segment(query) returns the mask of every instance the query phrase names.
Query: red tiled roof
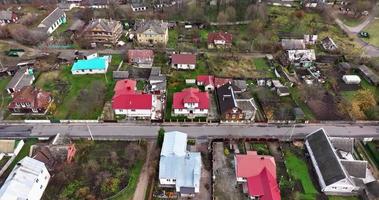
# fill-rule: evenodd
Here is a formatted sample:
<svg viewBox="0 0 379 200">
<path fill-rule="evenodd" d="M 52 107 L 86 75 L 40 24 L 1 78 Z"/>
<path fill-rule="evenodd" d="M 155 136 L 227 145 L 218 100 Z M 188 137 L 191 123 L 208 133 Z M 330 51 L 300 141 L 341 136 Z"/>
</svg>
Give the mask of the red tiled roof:
<svg viewBox="0 0 379 200">
<path fill-rule="evenodd" d="M 277 184 L 276 177 L 276 167 L 274 158 L 271 156 L 267 156 L 257 155 L 257 152 L 253 151 L 249 151 L 246 155 L 236 155 L 236 177 L 246 178 L 248 183 L 248 190 L 250 196 L 261 196 L 260 199 L 263 200 L 280 200 L 280 192 Z"/>
<path fill-rule="evenodd" d="M 125 79 L 117 81 L 114 90 L 115 94 L 119 95 L 124 94 L 134 94 L 135 92 L 136 87 L 137 83 L 135 80 L 128 79 Z"/>
<path fill-rule="evenodd" d="M 172 63 L 173 64 L 196 64 L 196 55 L 192 54 L 172 54 L 172 59 L 171 57 Z"/>
<path fill-rule="evenodd" d="M 142 60 L 149 59 L 153 59 L 154 55 L 153 51 L 151 50 L 128 50 L 128 57 L 129 61 L 132 59 L 138 59 Z"/>
<path fill-rule="evenodd" d="M 198 75 L 196 79 L 197 82 L 199 83 L 199 82 L 206 86 L 209 85 L 215 86 L 214 85 L 214 76 L 210 75 Z"/>
<path fill-rule="evenodd" d="M 213 32 L 208 34 L 208 43 L 214 43 L 215 40 L 222 40 L 226 42 L 224 43 L 232 43 L 232 34 L 224 32 Z"/>
<path fill-rule="evenodd" d="M 15 108 L 20 107 L 16 104 L 21 103 L 30 103 L 31 107 L 31 108 L 38 109 L 43 109 L 41 108 L 47 109 L 52 99 L 52 98 L 49 92 L 46 92 L 39 89 L 35 88 L 32 86 L 25 86 L 20 90 L 13 93 L 13 99 L 11 103 L 9 104 L 8 108 Z"/>
<path fill-rule="evenodd" d="M 123 95 L 114 96 L 112 100 L 112 108 L 115 109 L 151 109 L 152 107 L 152 95 L 150 94 L 121 94 Z"/>
<path fill-rule="evenodd" d="M 176 109 L 184 109 L 184 103 L 198 103 L 199 105 L 198 109 L 208 109 L 209 107 L 209 94 L 206 92 L 201 92 L 199 89 L 195 88 L 188 88 L 186 89 L 182 90 L 184 91 L 174 93 L 173 100 L 173 108 Z"/>
<path fill-rule="evenodd" d="M 225 78 L 220 78 L 216 77 L 215 79 L 215 83 L 214 83 L 217 88 L 218 88 L 230 82 L 231 84 L 232 80 L 233 79 Z"/>
<path fill-rule="evenodd" d="M 247 184 L 248 192 L 249 196 L 259 196 L 261 200 L 281 200 L 280 191 L 276 180 L 270 172 L 268 172 L 267 168 L 265 168 L 256 176 L 254 176 L 247 178 Z"/>
</svg>

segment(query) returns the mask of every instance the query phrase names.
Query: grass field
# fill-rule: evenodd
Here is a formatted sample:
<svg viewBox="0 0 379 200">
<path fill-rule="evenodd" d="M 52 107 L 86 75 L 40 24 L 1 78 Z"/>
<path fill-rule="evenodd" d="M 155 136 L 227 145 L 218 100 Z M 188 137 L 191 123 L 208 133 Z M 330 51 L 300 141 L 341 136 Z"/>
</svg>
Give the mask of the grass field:
<svg viewBox="0 0 379 200">
<path fill-rule="evenodd" d="M 53 115 L 58 119 L 96 119 L 101 114 L 105 100 L 106 101 L 111 99 L 113 95 L 113 90 L 115 83 L 112 77 L 112 71 L 117 68 L 122 59 L 121 55 L 112 55 L 112 61 L 106 74 L 76 75 L 72 75 L 71 70 L 71 65 L 65 66 L 59 71 L 53 71 L 42 73 L 37 80 L 35 85 L 47 91 L 51 92 L 56 100 L 57 108 Z M 106 88 L 104 95 L 104 102 L 100 105 L 93 108 L 86 113 L 81 112 L 76 109 L 72 109 L 74 106 L 79 107 L 85 106 L 89 103 L 85 101 L 78 101 L 77 99 L 80 93 L 85 90 L 89 90 L 94 86 L 95 82 L 103 84 Z"/>
<path fill-rule="evenodd" d="M 307 165 L 304 160 L 303 160 L 290 151 L 288 150 L 286 151 L 285 152 L 285 163 L 288 170 L 289 175 L 295 179 L 301 182 L 302 186 L 304 190 L 304 193 L 300 194 L 299 195 L 299 199 L 316 199 L 316 194 L 317 196 L 318 192 L 313 184 L 310 176 L 308 170 Z"/>
<path fill-rule="evenodd" d="M 4 77 L 0 79 L 0 90 L 1 100 L 0 109 L 6 109 L 7 106 L 11 100 L 12 99 L 10 95 L 7 93 L 6 88 L 7 85 L 11 79 L 11 77 Z"/>
<path fill-rule="evenodd" d="M 328 200 L 359 200 L 360 198 L 353 196 L 328 196 Z"/>
<path fill-rule="evenodd" d="M 370 34 L 370 38 L 364 38 L 363 40 L 377 47 L 379 47 L 379 19 L 378 19 L 374 21 L 365 28 L 364 31 L 368 32 Z"/>
</svg>

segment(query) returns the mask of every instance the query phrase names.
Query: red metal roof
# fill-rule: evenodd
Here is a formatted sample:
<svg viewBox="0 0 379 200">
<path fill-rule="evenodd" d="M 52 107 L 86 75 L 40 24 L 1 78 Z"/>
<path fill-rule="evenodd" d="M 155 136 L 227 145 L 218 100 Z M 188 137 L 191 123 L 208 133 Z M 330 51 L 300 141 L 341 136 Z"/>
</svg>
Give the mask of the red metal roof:
<svg viewBox="0 0 379 200">
<path fill-rule="evenodd" d="M 213 32 L 208 34 L 208 43 L 214 43 L 215 40 L 218 40 L 225 41 L 225 43 L 232 43 L 232 34 L 225 32 Z"/>
<path fill-rule="evenodd" d="M 154 52 L 151 50 L 128 50 L 128 57 L 129 61 L 132 59 L 138 59 L 142 60 L 149 59 L 153 59 L 154 55 Z"/>
<path fill-rule="evenodd" d="M 248 190 L 250 196 L 261 196 L 260 199 L 263 200 L 280 200 L 280 193 L 279 188 L 277 184 L 276 177 L 276 167 L 274 158 L 271 156 L 267 156 L 257 155 L 257 152 L 253 151 L 248 151 L 246 155 L 236 155 L 236 177 L 246 178 L 248 183 Z"/>
<path fill-rule="evenodd" d="M 209 107 L 209 94 L 206 92 L 201 92 L 199 89 L 195 88 L 188 88 L 178 92 L 174 93 L 173 100 L 173 108 L 176 109 L 185 109 L 184 104 L 185 103 L 198 103 L 199 105 L 198 109 L 208 109 Z"/>
<path fill-rule="evenodd" d="M 112 100 L 112 108 L 115 109 L 151 109 L 152 107 L 152 95 L 150 94 L 124 94 L 122 95 L 114 96 Z"/>
<path fill-rule="evenodd" d="M 196 55 L 192 54 L 172 54 L 172 59 L 171 57 L 172 63 L 173 64 L 196 64 Z"/>
<path fill-rule="evenodd" d="M 125 79 L 117 81 L 114 90 L 114 92 L 120 94 L 126 94 L 135 93 L 135 91 L 137 83 L 135 80 L 128 79 Z"/>
<path fill-rule="evenodd" d="M 206 86 L 209 85 L 215 86 L 214 85 L 214 76 L 210 75 L 198 75 L 196 79 L 197 82 L 199 83 L 199 82 Z"/>
<path fill-rule="evenodd" d="M 220 87 L 228 83 L 231 83 L 232 81 L 232 79 L 226 78 L 220 78 L 216 77 L 215 80 L 215 87 L 219 88 Z"/>
</svg>

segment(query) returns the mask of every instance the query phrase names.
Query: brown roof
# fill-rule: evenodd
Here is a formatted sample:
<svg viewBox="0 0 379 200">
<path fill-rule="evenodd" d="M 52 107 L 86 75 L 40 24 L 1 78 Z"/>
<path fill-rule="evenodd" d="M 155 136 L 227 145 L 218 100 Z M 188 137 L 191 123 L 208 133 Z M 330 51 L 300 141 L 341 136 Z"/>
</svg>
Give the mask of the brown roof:
<svg viewBox="0 0 379 200">
<path fill-rule="evenodd" d="M 196 55 L 192 54 L 173 54 L 172 57 L 172 64 L 196 64 Z"/>
<path fill-rule="evenodd" d="M 152 50 L 128 50 L 128 58 L 131 59 L 142 59 L 140 60 L 148 59 L 152 59 L 154 56 L 154 54 Z"/>
<path fill-rule="evenodd" d="M 23 103 L 30 103 L 32 108 L 47 108 L 50 103 L 52 99 L 50 93 L 41 90 L 33 87 L 31 86 L 24 86 L 20 91 L 16 91 L 13 95 L 13 99 L 11 103 L 10 103 L 8 107 L 11 108 L 17 108 L 20 106 L 16 104 Z"/>
<path fill-rule="evenodd" d="M 227 43 L 232 43 L 232 34 L 225 32 L 213 32 L 208 34 L 208 43 L 212 43 L 216 40 L 223 40 Z"/>
</svg>

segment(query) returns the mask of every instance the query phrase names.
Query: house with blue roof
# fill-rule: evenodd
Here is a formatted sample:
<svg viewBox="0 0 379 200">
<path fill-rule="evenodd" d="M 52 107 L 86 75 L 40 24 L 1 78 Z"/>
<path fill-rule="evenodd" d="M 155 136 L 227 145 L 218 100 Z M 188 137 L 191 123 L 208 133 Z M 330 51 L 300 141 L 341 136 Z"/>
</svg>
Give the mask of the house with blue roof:
<svg viewBox="0 0 379 200">
<path fill-rule="evenodd" d="M 81 60 L 77 60 L 73 65 L 71 70 L 72 74 L 103 74 L 107 72 L 108 67 L 111 60 L 111 56 L 101 56 L 99 57 L 93 57 L 86 59 Z"/>
<path fill-rule="evenodd" d="M 177 194 L 178 192 L 181 196 L 192 197 L 197 193 L 199 193 L 200 182 L 201 172 L 201 156 L 200 152 L 191 152 L 187 151 L 187 134 L 180 132 L 174 131 L 165 133 L 164 139 L 161 152 L 160 158 L 159 171 L 159 177 L 160 183 L 162 187 L 175 187 Z"/>
</svg>

